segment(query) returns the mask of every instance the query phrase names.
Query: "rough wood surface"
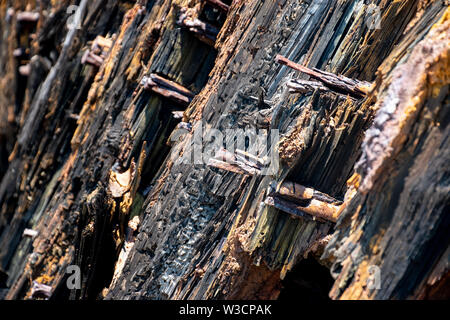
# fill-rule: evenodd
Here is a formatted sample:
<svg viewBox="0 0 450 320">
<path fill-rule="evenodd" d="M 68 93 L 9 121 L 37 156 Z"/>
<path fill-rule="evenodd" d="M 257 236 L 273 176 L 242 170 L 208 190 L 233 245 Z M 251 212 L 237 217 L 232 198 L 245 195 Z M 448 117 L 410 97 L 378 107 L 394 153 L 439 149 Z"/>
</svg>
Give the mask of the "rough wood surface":
<svg viewBox="0 0 450 320">
<path fill-rule="evenodd" d="M 11 299 L 272 299 L 285 296 L 289 286 L 298 291 L 317 286 L 333 299 L 448 298 L 449 196 L 449 12 L 444 1 L 387 0 L 373 1 L 380 13 L 380 29 L 367 22 L 372 6 L 363 1 L 206 1 L 196 0 L 114 1 L 110 0 L 45 2 L 0 0 L 0 281 L 0 296 Z M 242 149 L 220 151 L 216 156 L 196 162 L 196 149 L 209 150 L 213 140 L 195 140 L 199 132 L 248 128 L 279 131 L 280 141 L 269 146 L 279 157 L 279 168 L 267 175 L 262 174 L 268 155 Z M 80 266 L 82 283 L 80 290 L 69 290 L 66 285 L 68 265 Z M 366 286 L 373 265 L 381 270 L 381 287 L 375 290 Z M 74 3 L 79 9 L 77 29 L 67 28 L 68 7 Z M 334 286 L 326 287 L 321 267 L 328 271 Z M 285 58 L 286 65 L 275 63 L 277 55 Z M 312 270 L 302 271 L 312 260 Z M 225 136 L 228 143 L 236 137 Z"/>
</svg>

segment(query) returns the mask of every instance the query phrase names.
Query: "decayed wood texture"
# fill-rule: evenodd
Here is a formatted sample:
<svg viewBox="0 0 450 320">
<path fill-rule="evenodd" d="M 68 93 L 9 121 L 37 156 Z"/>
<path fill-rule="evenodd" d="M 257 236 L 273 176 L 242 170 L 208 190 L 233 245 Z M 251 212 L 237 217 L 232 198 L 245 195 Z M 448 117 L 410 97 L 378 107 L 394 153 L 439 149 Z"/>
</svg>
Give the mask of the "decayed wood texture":
<svg viewBox="0 0 450 320">
<path fill-rule="evenodd" d="M 47 226 L 39 231 L 39 236 L 32 239 L 22 236 L 23 230 L 28 227 L 36 231 L 41 218 L 46 218 L 45 210 L 59 184 L 61 167 L 68 158 L 70 151 L 70 140 L 76 127 L 73 115 L 77 114 L 81 108 L 95 75 L 91 66 L 84 66 L 80 64 L 82 44 L 95 37 L 99 33 L 113 31 L 119 22 L 115 23 L 109 19 L 115 11 L 119 20 L 126 8 L 115 2 L 94 1 L 90 3 L 91 12 L 87 13 L 86 0 L 78 3 L 82 17 L 87 25 L 79 29 L 67 30 L 66 21 L 71 16 L 67 12 L 70 1 L 57 2 L 54 7 L 34 7 L 34 2 L 2 1 L 3 13 L 9 14 L 8 23 L 28 40 L 29 34 L 19 26 L 16 16 L 18 12 L 26 10 L 41 12 L 40 19 L 33 30 L 36 36 L 32 40 L 17 42 L 11 41 L 12 46 L 23 48 L 30 59 L 31 71 L 27 81 L 21 83 L 25 99 L 16 102 L 16 112 L 10 121 L 19 127 L 18 135 L 9 137 L 9 142 L 16 145 L 9 155 L 9 164 L 0 186 L 1 211 L 0 220 L 1 237 L 0 268 L 6 271 L 8 275 L 7 284 L 10 288 L 7 297 L 14 298 L 19 294 L 20 284 L 25 282 L 32 274 L 26 266 L 27 260 L 33 264 L 38 261 L 39 252 L 30 258 L 29 254 L 33 252 L 33 241 L 43 237 L 48 237 Z M 65 203 L 70 202 L 71 195 L 68 191 L 58 202 Z M 64 252 L 61 247 L 50 241 L 55 252 Z M 99 11 L 100 6 L 107 10 Z M 65 268 L 63 263 L 59 268 Z"/>
<path fill-rule="evenodd" d="M 268 99 L 274 102 L 271 126 L 280 128 L 286 135 L 280 147 L 283 162 L 292 164 L 292 168 L 284 167 L 278 177 L 252 177 L 232 170 L 208 169 L 203 167 L 183 164 L 179 159 L 180 152 L 186 152 L 190 146 L 188 138 L 175 147 L 166 170 L 146 210 L 140 233 L 121 274 L 109 290 L 107 298 L 265 298 L 277 297 L 280 287 L 280 279 L 299 261 L 310 246 L 330 232 L 331 224 L 291 218 L 282 212 L 260 205 L 269 186 L 289 175 L 295 180 L 337 197 L 342 197 L 347 179 L 356 160 L 363 132 L 371 119 L 369 104 L 362 104 L 334 94 L 323 95 L 315 94 L 310 98 L 298 97 L 291 99 L 280 93 L 280 80 L 288 76 L 287 69 L 275 67 L 272 62 L 278 52 L 295 60 L 298 53 L 308 52 L 305 61 L 319 61 L 329 42 L 329 35 L 338 39 L 346 35 L 329 33 L 311 47 L 301 38 L 316 35 L 318 30 L 304 30 L 302 26 L 332 30 L 335 25 L 327 23 L 321 25 L 307 19 L 323 20 L 324 16 L 335 15 L 334 24 L 349 23 L 342 11 L 352 8 L 348 4 L 341 7 L 328 4 L 297 7 L 299 3 L 286 1 L 282 8 L 270 3 L 252 2 L 231 7 L 228 20 L 218 38 L 219 56 L 211 79 L 199 97 L 195 98 L 187 113 L 193 123 L 193 132 L 200 129 L 202 119 L 210 127 L 232 127 L 240 118 L 258 110 L 244 96 L 256 95 L 258 88 L 251 80 L 257 78 L 268 93 Z M 404 25 L 414 14 L 414 2 L 405 2 L 397 18 L 404 19 Z M 238 21 L 232 17 L 234 11 L 245 8 Z M 331 147 L 337 150 L 333 158 L 325 150 Z M 392 45 L 387 34 L 379 42 Z M 277 28 L 283 28 L 284 35 L 277 34 Z M 287 131 L 295 122 L 298 129 Z M 374 63 L 381 64 L 383 58 L 377 58 Z M 295 42 L 299 47 L 288 47 Z M 124 293 L 123 287 L 131 289 Z M 288 12 L 296 15 L 287 17 Z"/>
<path fill-rule="evenodd" d="M 356 166 L 357 177 L 350 192 L 354 194 L 340 218 L 338 229 L 328 245 L 327 252 L 337 258 L 333 268 L 340 271 L 330 295 L 334 299 L 377 299 L 446 298 L 449 293 L 449 243 L 448 232 L 450 224 L 449 210 L 450 196 L 449 192 L 450 148 L 449 142 L 450 126 L 449 99 L 450 67 L 450 9 L 417 44 L 406 39 L 404 45 L 410 48 L 403 61 L 391 69 L 380 69 L 384 79 L 378 90 L 377 112 L 372 127 L 367 131 L 362 150 L 362 155 Z M 378 267 L 379 283 L 377 287 L 367 285 L 374 273 L 373 266 Z M 397 60 L 399 55 L 406 54 L 396 49 L 387 61 Z"/>
<path fill-rule="evenodd" d="M 363 272 L 379 248 L 391 258 L 396 246 L 382 247 L 399 231 L 401 224 L 382 219 L 384 211 L 405 208 L 380 198 L 379 189 L 399 195 L 399 203 L 409 199 L 399 191 L 408 173 L 383 152 L 373 161 L 370 146 L 379 144 L 378 134 L 396 139 L 395 125 L 375 126 L 382 121 L 385 97 L 395 96 L 401 106 L 413 101 L 419 106 L 408 113 L 395 109 L 393 122 L 407 114 L 402 133 L 410 132 L 419 139 L 400 142 L 396 151 L 414 171 L 405 186 L 413 193 L 424 185 L 415 180 L 445 177 L 445 170 L 420 170 L 422 156 L 444 166 L 448 119 L 443 107 L 449 67 L 442 50 L 436 52 L 420 43 L 445 36 L 444 2 L 435 0 L 424 7 L 416 1 L 376 1 L 380 8 L 382 29 L 370 28 L 366 18 L 370 7 L 362 1 L 185 1 L 82 1 L 76 3 L 83 9 L 79 31 L 55 33 L 55 20 L 64 26 L 68 1 L 54 8 L 54 17 L 40 16 L 31 52 L 38 57 L 32 60 L 25 101 L 16 112 L 18 134 L 2 140 L 16 97 L 3 95 L 9 111 L 0 108 L 0 148 L 8 153 L 9 161 L 2 160 L 4 175 L 0 187 L 0 271 L 7 276 L 5 298 L 140 299 L 265 299 L 278 297 L 284 282 L 309 254 L 317 258 L 327 243 L 327 251 L 320 263 L 331 268 L 335 276 L 344 265 L 330 294 L 332 298 L 423 297 L 429 292 L 441 294 L 442 281 L 447 281 L 445 243 L 431 251 L 423 277 L 410 284 L 403 283 L 415 275 L 412 243 L 400 269 L 393 266 L 394 258 L 384 260 L 383 271 L 401 270 L 397 281 L 367 295 L 353 279 L 355 269 Z M 215 159 L 198 163 L 188 162 L 194 147 L 191 138 L 201 130 L 242 128 L 246 125 L 280 130 L 281 143 L 270 146 L 280 152 L 280 169 L 269 176 L 260 175 L 263 153 L 245 157 L 245 149 L 233 154 L 234 164 Z M 286 83 L 293 79 L 305 84 L 309 76 L 274 62 L 277 55 L 336 80 L 345 77 L 375 84 L 370 90 L 328 90 L 327 82 L 314 83 L 308 92 L 290 93 Z M 403 63 L 411 68 L 418 66 L 433 79 L 419 102 L 389 90 L 403 90 L 402 79 L 395 78 Z M 426 254 L 428 246 L 441 240 L 447 222 L 442 209 L 445 190 L 440 190 L 429 202 L 430 224 L 437 232 L 419 239 L 420 254 Z M 98 35 L 111 40 L 111 46 L 91 63 L 83 64 L 83 55 Z M 263 202 L 272 195 L 293 202 L 306 216 L 296 217 Z M 82 289 L 69 291 L 65 283 L 67 266 L 75 264 L 82 269 Z M 312 219 L 318 203 L 333 206 L 321 219 Z M 301 195 L 285 189 L 289 182 L 306 187 Z M 15 47 L 0 45 L 0 55 L 10 58 Z M 413 51 L 417 48 L 437 59 L 433 63 Z M 361 236 L 362 228 L 370 230 L 356 248 L 352 241 Z M 11 62 L 2 65 L 0 71 L 10 77 L 11 67 Z M 394 221 L 409 218 L 404 214 L 390 212 Z M 380 180 L 378 168 L 388 168 L 389 174 Z M 7 14 L 8 1 L 1 1 L 2 16 Z M 1 83 L 8 90 L 15 90 L 16 84 Z M 413 152 L 405 146 L 430 148 Z M 349 252 L 359 259 L 349 264 Z M 373 205 L 374 201 L 383 205 L 384 209 Z M 428 116 L 418 117 L 422 109 Z M 338 217 L 336 232 L 330 241 Z M 207 149 L 208 141 L 199 142 Z"/>
<path fill-rule="evenodd" d="M 174 29 L 173 21 L 179 7 L 161 2 L 157 6 L 160 11 L 152 12 L 153 2 L 146 6 L 136 5 L 127 12 L 115 37 L 116 41 L 99 70 L 89 65 L 83 65 L 81 57 L 84 52 L 80 42 L 76 41 L 78 56 L 74 63 L 92 74 L 79 100 L 86 103 L 79 115 L 65 118 L 67 109 L 63 103 L 56 102 L 54 107 L 65 123 L 73 123 L 73 118 L 77 119 L 78 125 L 73 137 L 65 137 L 64 141 L 71 148 L 47 187 L 38 189 L 45 195 L 37 195 L 37 201 L 24 224 L 29 224 L 40 233 L 32 241 L 27 237 L 23 239 L 18 238 L 14 247 L 6 232 L 2 234 L 5 250 L 9 250 L 3 261 L 8 273 L 9 299 L 33 296 L 28 280 L 31 276 L 37 283 L 52 286 L 52 297 L 67 296 L 64 280 L 67 264 L 79 264 L 83 273 L 83 290 L 73 293 L 72 297 L 95 298 L 111 280 L 115 261 L 122 245 L 132 198 L 137 207 L 139 193 L 147 193 L 148 183 L 165 157 L 166 150 L 165 141 L 176 124 L 170 113 L 178 107 L 156 95 L 151 96 L 140 88 L 138 77 L 142 77 L 148 70 L 142 66 L 151 59 L 152 72 L 162 74 L 188 88 L 194 93 L 198 92 L 206 79 L 215 57 L 215 51 L 197 40 L 186 31 Z M 108 19 L 96 17 L 96 13 L 111 14 L 131 6 L 118 4 L 118 10 L 100 10 L 100 5 L 89 5 L 83 17 L 84 32 L 96 27 L 88 21 L 108 22 Z M 21 224 L 12 224 L 5 230 L 15 237 L 22 234 L 20 230 L 24 225 L 22 216 L 14 211 L 10 214 Z M 137 178 L 125 185 L 122 176 L 123 166 L 136 168 L 131 176 Z M 46 77 L 49 89 L 56 88 L 61 84 Z M 120 99 L 105 93 L 105 87 L 114 92 L 121 92 Z M 167 28 L 166 38 L 159 38 L 161 28 Z M 63 56 L 67 70 L 71 70 L 70 60 Z M 20 203 L 15 210 L 27 210 L 26 206 Z M 23 161 L 23 156 L 20 152 L 16 156 L 17 162 Z M 116 63 L 117 57 L 123 57 L 127 62 Z M 167 17 L 169 21 L 164 27 L 160 22 Z M 141 24 L 144 18 L 156 23 Z M 13 178 L 19 173 L 15 170 L 9 170 Z M 109 25 L 118 26 L 121 22 L 110 21 Z M 186 60 L 186 55 L 190 49 L 195 49 Z M 166 60 L 172 61 L 172 66 L 165 65 Z M 92 40 L 98 37 L 97 33 L 90 36 Z M 118 15 L 114 18 L 122 20 L 122 16 Z M 114 186 L 115 181 L 120 181 L 118 186 Z M 53 90 L 57 94 L 65 91 Z M 139 184 L 141 178 L 146 182 Z M 124 150 L 118 149 L 125 144 Z M 86 43 L 87 38 L 80 41 Z M 111 211 L 109 215 L 102 214 Z"/>
</svg>

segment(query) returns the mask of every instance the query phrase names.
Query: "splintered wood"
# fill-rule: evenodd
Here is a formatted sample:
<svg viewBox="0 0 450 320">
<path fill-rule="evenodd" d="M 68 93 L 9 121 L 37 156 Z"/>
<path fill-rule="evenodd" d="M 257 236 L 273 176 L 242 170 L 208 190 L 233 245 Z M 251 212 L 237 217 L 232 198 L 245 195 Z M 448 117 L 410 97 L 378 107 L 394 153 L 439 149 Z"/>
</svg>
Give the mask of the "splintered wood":
<svg viewBox="0 0 450 320">
<path fill-rule="evenodd" d="M 97 36 L 94 42 L 92 43 L 91 48 L 86 50 L 81 60 L 82 64 L 88 64 L 92 65 L 96 67 L 100 67 L 103 63 L 112 45 L 112 40 L 105 38 L 101 36 Z"/>
</svg>

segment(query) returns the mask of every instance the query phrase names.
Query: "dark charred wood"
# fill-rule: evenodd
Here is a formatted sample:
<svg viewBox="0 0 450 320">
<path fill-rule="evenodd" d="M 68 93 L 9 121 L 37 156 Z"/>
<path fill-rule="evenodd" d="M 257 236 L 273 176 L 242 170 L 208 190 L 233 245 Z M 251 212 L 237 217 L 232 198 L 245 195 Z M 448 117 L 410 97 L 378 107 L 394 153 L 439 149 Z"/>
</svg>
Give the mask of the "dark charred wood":
<svg viewBox="0 0 450 320">
<path fill-rule="evenodd" d="M 387 0 L 370 4 L 366 1 L 177 1 L 77 0 L 79 16 L 67 14 L 71 1 L 0 1 L 0 256 L 0 299 L 272 299 L 289 297 L 301 301 L 314 297 L 340 299 L 448 299 L 449 267 L 449 145 L 448 77 L 449 11 L 444 1 Z M 81 273 L 81 289 L 72 289 L 66 285 L 68 267 L 78 267 Z M 368 23 L 371 11 L 378 4 L 380 29 Z M 214 129 L 223 134 L 219 145 L 207 136 Z M 374 288 L 373 270 L 381 271 L 381 287 Z"/>
<path fill-rule="evenodd" d="M 370 89 L 371 85 L 370 83 L 356 80 L 348 78 L 344 76 L 339 76 L 328 72 L 322 71 L 316 68 L 310 69 L 306 67 L 293 62 L 284 57 L 278 54 L 275 59 L 276 62 L 289 67 L 296 70 L 304 73 L 319 81 L 332 90 L 336 90 L 337 92 L 342 93 L 348 94 L 356 98 L 361 98 L 365 97 Z M 309 87 L 315 87 L 319 89 L 323 87 L 316 83 L 309 83 Z"/>
</svg>

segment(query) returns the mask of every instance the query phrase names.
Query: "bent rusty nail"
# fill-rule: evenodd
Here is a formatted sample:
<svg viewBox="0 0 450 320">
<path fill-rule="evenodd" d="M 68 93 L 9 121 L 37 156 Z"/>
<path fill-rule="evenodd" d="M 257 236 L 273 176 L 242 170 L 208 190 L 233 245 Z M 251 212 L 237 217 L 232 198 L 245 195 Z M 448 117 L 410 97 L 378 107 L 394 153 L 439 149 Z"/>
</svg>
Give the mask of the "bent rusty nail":
<svg viewBox="0 0 450 320">
<path fill-rule="evenodd" d="M 309 187 L 306 187 L 300 184 L 294 182 L 288 181 L 284 181 L 279 188 L 278 193 L 279 195 L 301 200 L 309 200 L 314 199 L 332 204 L 341 205 L 342 201 L 335 199 L 332 197 L 314 189 Z"/>
<path fill-rule="evenodd" d="M 91 52 L 102 57 L 102 58 L 106 58 L 107 55 L 112 45 L 112 40 L 101 36 L 97 36 L 91 46 Z"/>
</svg>

